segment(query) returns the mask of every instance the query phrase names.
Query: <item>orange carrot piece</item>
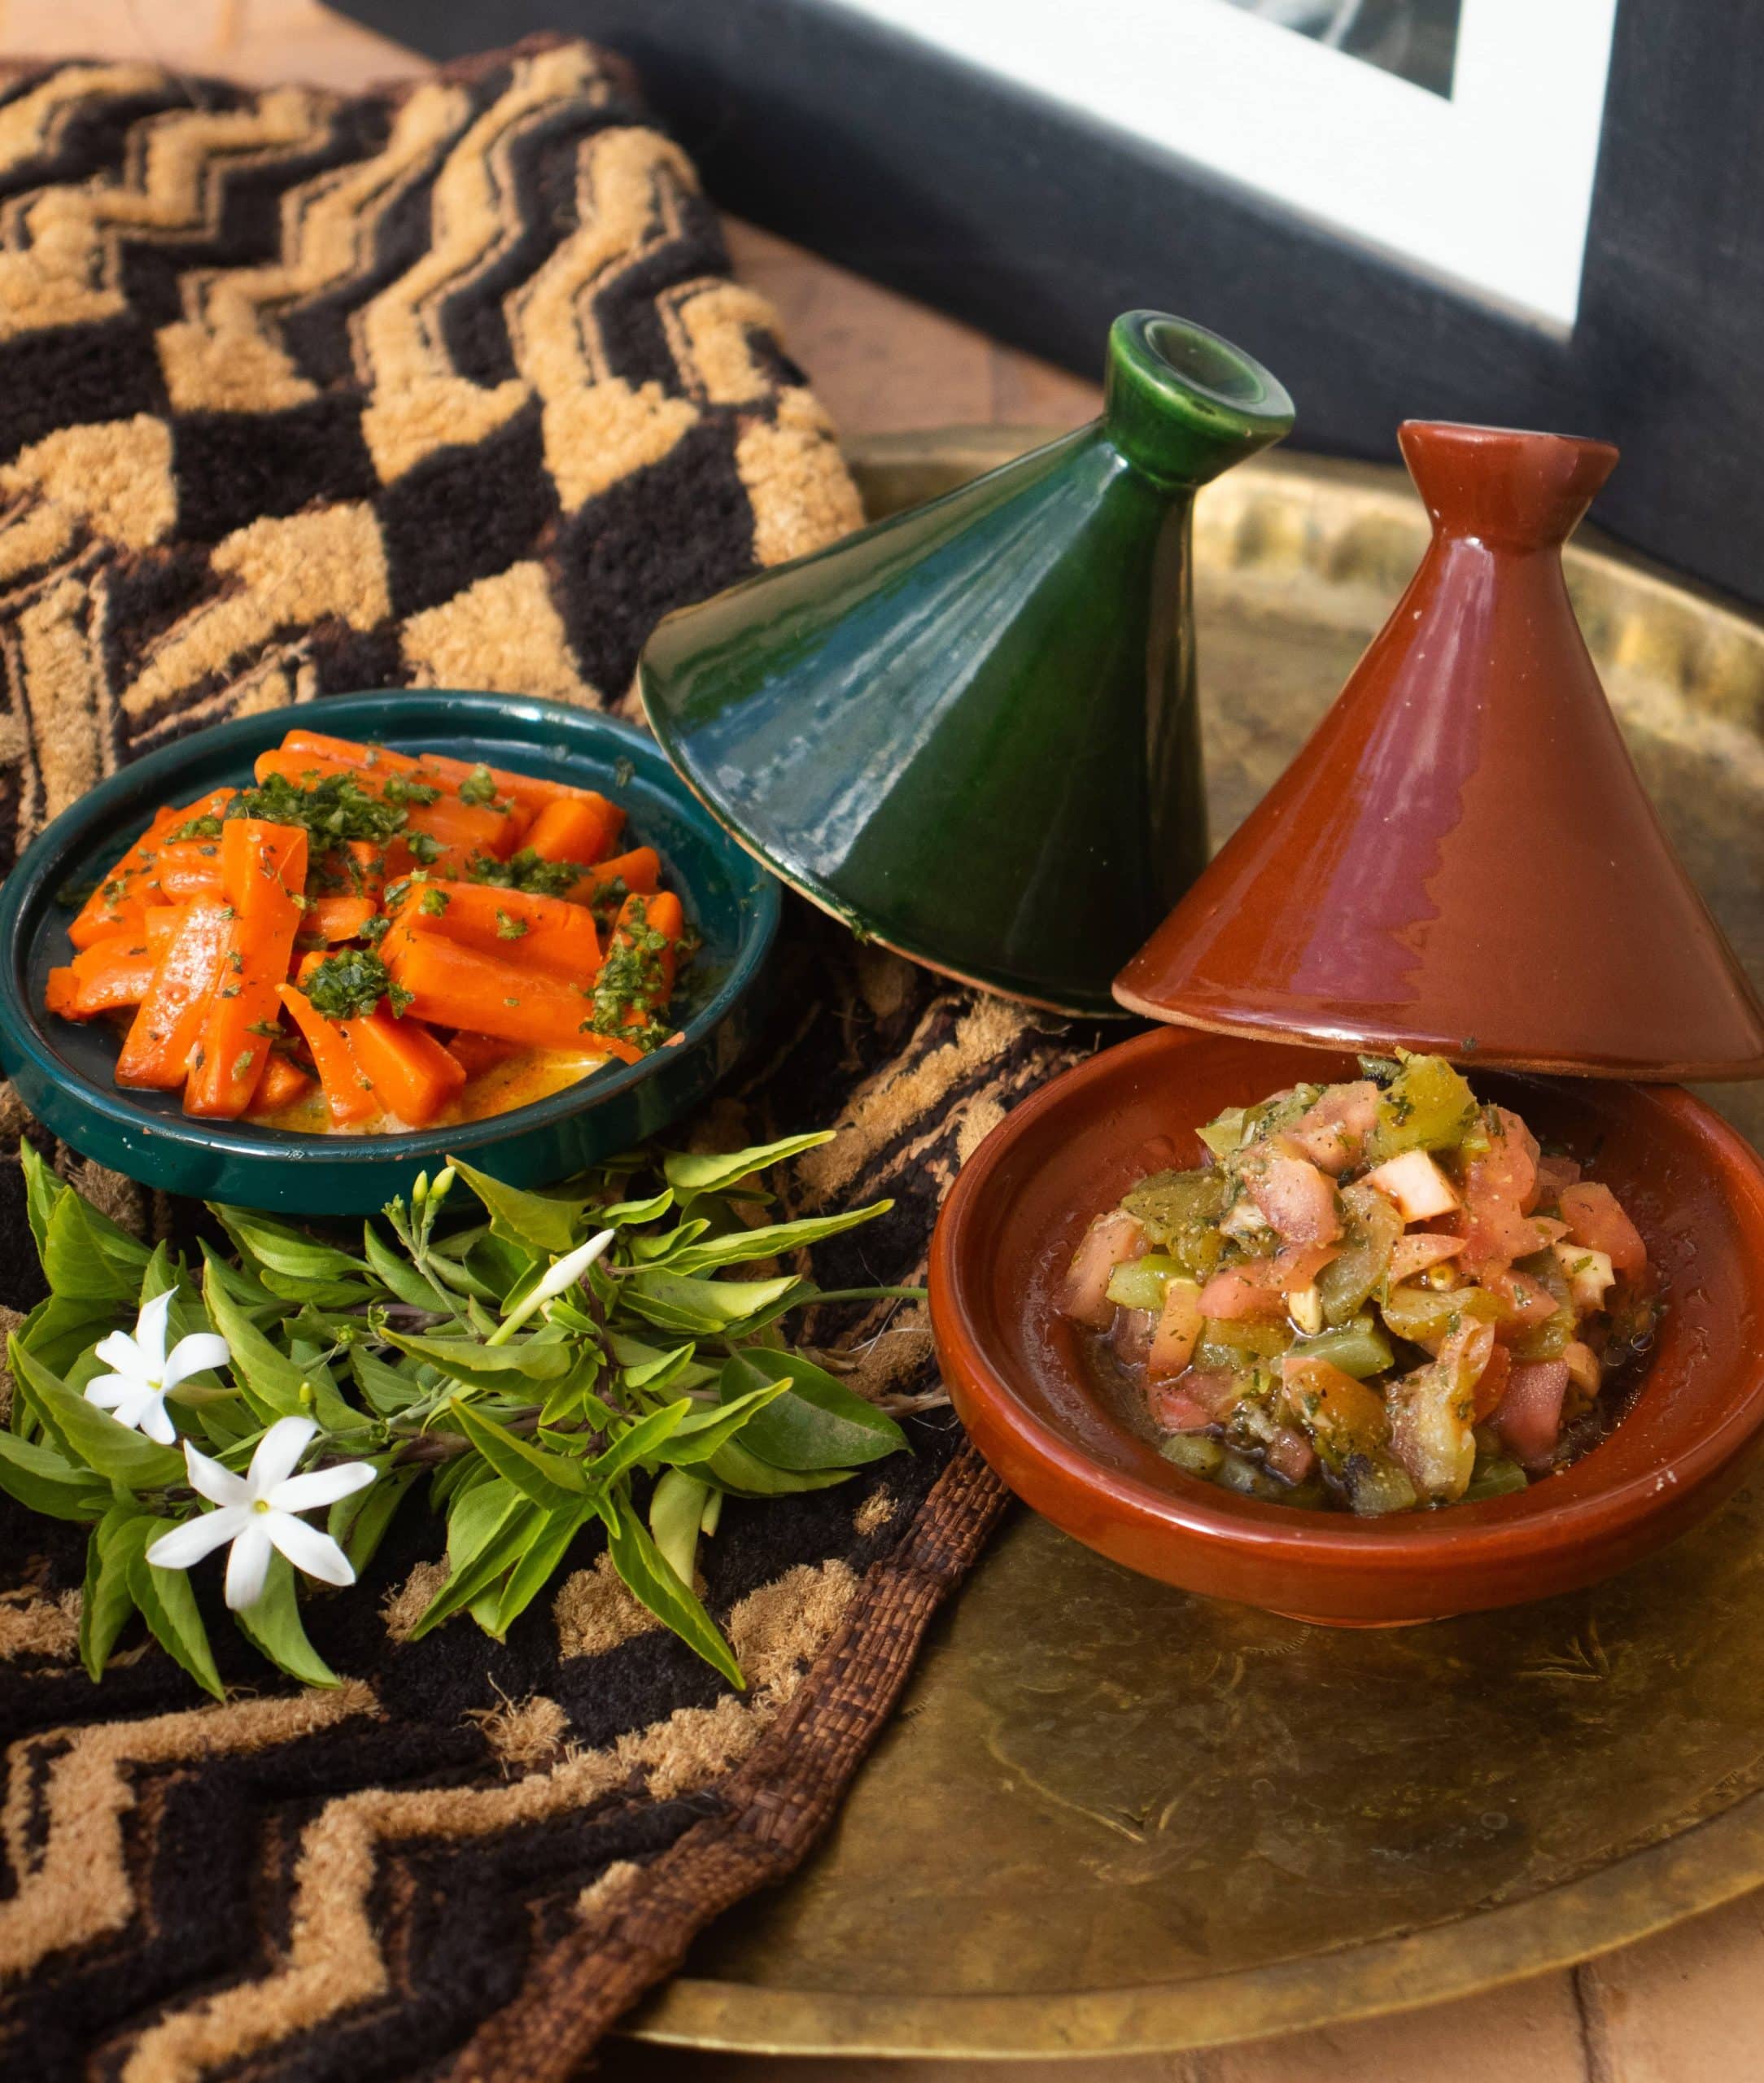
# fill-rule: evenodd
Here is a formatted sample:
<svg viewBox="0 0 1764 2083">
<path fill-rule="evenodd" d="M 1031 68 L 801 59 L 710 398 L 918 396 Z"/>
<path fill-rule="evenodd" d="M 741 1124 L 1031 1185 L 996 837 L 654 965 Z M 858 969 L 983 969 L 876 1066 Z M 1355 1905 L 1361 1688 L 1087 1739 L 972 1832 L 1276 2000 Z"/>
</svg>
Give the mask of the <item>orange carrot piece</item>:
<svg viewBox="0 0 1764 2083">
<path fill-rule="evenodd" d="M 76 1010 L 78 992 L 78 981 L 71 966 L 51 967 L 45 982 L 45 1008 L 50 1015 L 69 1019 L 80 1017 Z"/>
<path fill-rule="evenodd" d="M 283 983 L 277 992 L 282 1007 L 297 1025 L 312 1054 L 333 1124 L 344 1125 L 368 1120 L 382 1111 L 373 1088 L 360 1068 L 340 1026 L 317 1011 L 299 986 Z"/>
<path fill-rule="evenodd" d="M 660 887 L 660 858 L 653 849 L 644 845 L 591 866 L 565 894 L 565 901 L 587 906 L 616 897 L 622 901 L 627 894 L 653 895 Z"/>
<path fill-rule="evenodd" d="M 604 1051 L 633 1061 L 641 1054 L 629 1045 L 594 1033 L 590 1024 L 591 993 L 564 980 L 479 951 L 433 933 L 414 933 L 389 961 L 395 982 L 413 996 L 407 1011 L 437 1026 L 461 1028 L 520 1044 L 583 1053 Z"/>
<path fill-rule="evenodd" d="M 371 841 L 356 841 L 334 846 L 309 859 L 307 894 L 312 898 L 366 897 L 378 901 L 386 880 L 386 852 L 382 846 Z"/>
<path fill-rule="evenodd" d="M 653 895 L 633 894 L 624 902 L 608 944 L 609 958 L 618 950 L 641 948 L 645 958 L 645 969 L 653 959 L 653 972 L 644 979 L 645 988 L 633 995 L 622 1015 L 626 1026 L 641 1026 L 665 1009 L 671 996 L 677 969 L 678 944 L 684 929 L 683 911 L 678 897 L 665 890 Z M 663 937 L 664 945 L 650 945 L 657 936 Z"/>
<path fill-rule="evenodd" d="M 377 905 L 373 897 L 333 896 L 310 899 L 303 915 L 298 937 L 300 942 L 335 943 L 360 937 L 377 914 Z"/>
<path fill-rule="evenodd" d="M 190 840 L 168 842 L 159 846 L 146 887 L 155 902 L 175 904 L 198 897 L 220 897 L 224 884 L 220 840 Z"/>
<path fill-rule="evenodd" d="M 413 1017 L 395 1018 L 382 1002 L 371 1015 L 339 1022 L 358 1066 L 370 1081 L 385 1111 L 410 1128 L 425 1127 L 465 1082 L 467 1072 L 446 1048 Z"/>
<path fill-rule="evenodd" d="M 181 929 L 187 912 L 187 907 L 181 906 L 153 906 L 146 909 L 141 923 L 149 949 L 157 958 L 162 955 L 177 931 Z"/>
<path fill-rule="evenodd" d="M 427 804 L 410 803 L 406 809 L 406 830 L 432 838 L 440 845 L 484 851 L 500 858 L 512 851 L 526 819 L 515 818 L 510 808 L 466 803 L 445 793 Z M 298 785 L 308 786 L 330 775 L 351 774 L 366 793 L 383 797 L 388 776 L 303 753 L 271 749 L 259 756 L 254 770 L 260 782 L 275 774 Z"/>
<path fill-rule="evenodd" d="M 266 1113 L 278 1111 L 303 1100 L 314 1088 L 315 1080 L 283 1052 L 273 1047 L 264 1065 L 252 1100 L 252 1111 Z"/>
<path fill-rule="evenodd" d="M 591 984 L 600 966 L 601 950 L 593 918 L 585 907 L 560 899 L 488 885 L 430 878 L 421 884 L 412 884 L 400 897 L 392 915 L 409 934 L 434 933 L 497 958 L 536 967 L 583 985 Z"/>
<path fill-rule="evenodd" d="M 519 1052 L 521 1045 L 487 1035 L 465 1030 L 456 1032 L 446 1045 L 449 1053 L 466 1072 L 469 1078 L 476 1076 Z"/>
<path fill-rule="evenodd" d="M 184 1102 L 186 1113 L 203 1117 L 236 1119 L 247 1111 L 260 1080 L 276 1020 L 278 988 L 286 977 L 302 912 L 300 899 L 307 869 L 308 837 L 304 829 L 253 819 L 236 819 L 225 823 L 221 844 L 225 893 L 233 916 L 224 977 L 212 999 L 192 1057 Z"/>
<path fill-rule="evenodd" d="M 290 731 L 283 740 L 283 751 L 313 754 L 369 771 L 391 771 L 443 779 L 455 788 L 472 778 L 478 770 L 474 763 L 438 753 L 418 757 L 400 753 L 385 747 L 360 744 L 301 729 Z M 554 801 L 594 796 L 596 792 L 495 767 L 486 768 L 500 795 L 509 798 L 534 816 Z"/>
<path fill-rule="evenodd" d="M 151 865 L 159 840 L 180 821 L 181 814 L 167 806 L 156 812 L 146 831 L 89 896 L 68 929 L 69 940 L 78 950 L 121 928 L 140 909 L 139 881 Z"/>
<path fill-rule="evenodd" d="M 138 921 L 137 926 L 94 943 L 77 953 L 68 971 L 72 984 L 72 1003 L 63 1016 L 87 1020 L 107 1011 L 139 1006 L 151 986 L 158 961 Z"/>
<path fill-rule="evenodd" d="M 115 1073 L 119 1085 L 172 1090 L 186 1084 L 190 1061 L 212 996 L 221 982 L 233 924 L 225 904 L 201 898 L 182 908 L 181 922 L 160 957 L 151 984 L 124 1040 Z"/>
<path fill-rule="evenodd" d="M 523 841 L 524 846 L 546 860 L 590 865 L 605 858 L 617 841 L 625 821 L 624 813 L 601 796 L 592 795 L 548 803 L 534 820 Z"/>
</svg>

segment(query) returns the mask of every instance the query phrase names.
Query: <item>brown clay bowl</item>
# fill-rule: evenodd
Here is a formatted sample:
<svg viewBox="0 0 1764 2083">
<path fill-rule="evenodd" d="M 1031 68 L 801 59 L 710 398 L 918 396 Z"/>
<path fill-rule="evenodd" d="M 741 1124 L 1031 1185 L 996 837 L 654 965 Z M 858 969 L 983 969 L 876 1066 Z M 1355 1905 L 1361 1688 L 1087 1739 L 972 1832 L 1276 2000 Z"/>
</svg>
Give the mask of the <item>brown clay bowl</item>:
<svg viewBox="0 0 1764 2083">
<path fill-rule="evenodd" d="M 1764 1160 L 1713 1111 L 1680 1088 L 1489 1075 L 1475 1079 L 1480 1094 L 1517 1108 L 1539 1133 L 1559 1138 L 1613 1187 L 1642 1231 L 1669 1298 L 1651 1366 L 1627 1414 L 1607 1440 L 1565 1471 L 1507 1497 L 1373 1521 L 1246 1499 L 1178 1471 L 1114 1416 L 1086 1375 L 1073 1330 L 1054 1306 L 1062 1273 L 1085 1226 L 1146 1171 L 1197 1161 L 1193 1130 L 1227 1106 L 1253 1101 L 1299 1080 L 1354 1076 L 1353 1059 L 1314 1050 L 1168 1028 L 1109 1050 L 1054 1081 L 994 1129 L 961 1173 L 937 1225 L 930 1260 L 930 1309 L 937 1349 L 955 1408 L 988 1462 L 1016 1494 L 1073 1537 L 1127 1566 L 1182 1588 L 1331 1625 L 1397 1625 L 1526 1601 L 1589 1584 L 1649 1553 L 1707 1515 L 1737 1487 L 1764 1426 Z"/>
</svg>

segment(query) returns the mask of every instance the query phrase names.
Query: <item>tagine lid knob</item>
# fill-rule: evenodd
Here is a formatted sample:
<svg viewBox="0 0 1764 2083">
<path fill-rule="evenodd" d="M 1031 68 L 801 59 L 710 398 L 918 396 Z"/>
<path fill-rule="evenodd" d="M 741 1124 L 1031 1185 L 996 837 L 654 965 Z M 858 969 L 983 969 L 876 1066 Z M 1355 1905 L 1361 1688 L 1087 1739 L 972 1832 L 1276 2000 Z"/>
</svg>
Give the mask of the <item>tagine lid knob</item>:
<svg viewBox="0 0 1764 2083">
<path fill-rule="evenodd" d="M 1433 522 L 1433 538 L 1410 586 L 1307 745 L 1203 875 L 1116 980 L 1116 1000 L 1144 1016 L 1219 1031 L 1383 1050 L 1399 1045 L 1485 1065 L 1637 1080 L 1725 1079 L 1764 1076 L 1764 1009 L 1668 840 L 1632 762 L 1587 651 L 1565 588 L 1560 550 L 1618 460 L 1609 443 L 1520 430 L 1411 421 L 1399 430 L 1404 455 Z"/>
</svg>

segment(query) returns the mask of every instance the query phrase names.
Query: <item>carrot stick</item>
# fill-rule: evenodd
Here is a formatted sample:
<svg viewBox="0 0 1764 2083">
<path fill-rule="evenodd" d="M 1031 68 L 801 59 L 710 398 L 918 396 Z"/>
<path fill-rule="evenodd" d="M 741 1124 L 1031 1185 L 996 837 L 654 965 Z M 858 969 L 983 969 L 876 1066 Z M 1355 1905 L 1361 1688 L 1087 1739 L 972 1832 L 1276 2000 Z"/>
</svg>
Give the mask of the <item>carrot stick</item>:
<svg viewBox="0 0 1764 2083">
<path fill-rule="evenodd" d="M 372 897 L 332 896 L 309 899 L 297 937 L 299 943 L 335 943 L 360 937 L 377 914 L 377 904 Z"/>
<path fill-rule="evenodd" d="M 286 1055 L 273 1047 L 267 1057 L 251 1102 L 253 1112 L 267 1113 L 280 1111 L 304 1099 L 314 1087 L 315 1081 Z"/>
<path fill-rule="evenodd" d="M 299 897 L 307 873 L 308 837 L 303 828 L 238 818 L 225 823 L 220 846 L 225 893 L 233 916 L 224 979 L 214 995 L 192 1056 L 184 1103 L 186 1113 L 204 1117 L 237 1118 L 247 1110 L 260 1077 L 277 1014 L 278 988 L 286 977 L 302 912 Z"/>
<path fill-rule="evenodd" d="M 157 810 L 146 831 L 86 899 L 68 929 L 69 941 L 77 950 L 121 928 L 140 909 L 139 881 L 151 866 L 160 838 L 181 820 L 181 814 L 168 807 Z"/>
<path fill-rule="evenodd" d="M 599 862 L 609 853 L 624 825 L 624 813 L 598 794 L 552 801 L 539 812 L 525 836 L 524 845 L 544 859 L 587 865 Z"/>
<path fill-rule="evenodd" d="M 361 1072 L 369 1079 L 384 1110 L 408 1127 L 425 1127 L 465 1082 L 467 1072 L 447 1049 L 408 1013 L 403 1019 L 394 1018 L 382 1002 L 371 1015 L 338 1022 Z"/>
<path fill-rule="evenodd" d="M 220 897 L 224 886 L 219 840 L 192 840 L 167 842 L 159 847 L 146 887 L 155 901 L 176 904 L 196 897 Z"/>
<path fill-rule="evenodd" d="M 72 1001 L 63 1015 L 72 1019 L 90 1019 L 104 1012 L 140 1005 L 151 986 L 158 961 L 139 926 L 93 943 L 76 954 L 68 972 L 72 982 Z"/>
<path fill-rule="evenodd" d="M 432 933 L 417 933 L 388 960 L 395 981 L 413 996 L 408 1011 L 433 1024 L 469 1029 L 513 1042 L 585 1054 L 604 1052 L 635 1061 L 641 1052 L 592 1030 L 590 994 L 561 979 L 491 956 Z"/>
<path fill-rule="evenodd" d="M 517 819 L 509 803 L 501 806 L 464 803 L 456 796 L 443 793 L 430 802 L 406 806 L 406 829 L 434 839 L 438 844 L 483 851 L 500 858 L 511 852 L 526 821 L 524 816 Z M 254 768 L 260 783 L 273 774 L 304 788 L 332 775 L 351 774 L 367 794 L 384 797 L 388 775 L 299 753 L 272 749 L 260 755 Z"/>
<path fill-rule="evenodd" d="M 277 993 L 283 1008 L 295 1021 L 312 1053 L 333 1124 L 343 1125 L 365 1120 L 382 1111 L 373 1086 L 359 1067 L 339 1024 L 332 1022 L 313 1007 L 303 992 L 295 985 L 282 984 Z"/>
<path fill-rule="evenodd" d="M 474 763 L 440 754 L 425 754 L 419 758 L 379 746 L 360 744 L 301 729 L 290 731 L 283 740 L 284 751 L 316 754 L 370 772 L 376 770 L 413 775 L 420 771 L 455 785 L 471 779 L 478 770 Z M 535 816 L 552 801 L 595 796 L 596 792 L 496 767 L 485 768 L 500 795 L 510 798 Z"/>
<path fill-rule="evenodd" d="M 584 907 L 560 899 L 482 884 L 433 879 L 409 885 L 401 895 L 392 915 L 409 934 L 434 933 L 495 957 L 538 968 L 583 985 L 591 983 L 600 964 L 600 946 L 592 916 Z"/>
<path fill-rule="evenodd" d="M 591 866 L 565 894 L 565 901 L 590 906 L 633 894 L 653 895 L 660 887 L 660 859 L 655 850 L 644 845 Z"/>
<path fill-rule="evenodd" d="M 679 942 L 685 928 L 679 898 L 666 890 L 653 895 L 634 894 L 626 898 L 609 939 L 601 978 L 603 988 L 596 993 L 596 1020 L 609 1025 L 615 1011 L 627 1028 L 644 1026 L 659 1015 L 670 1001 L 676 974 Z"/>
<path fill-rule="evenodd" d="M 469 1078 L 477 1076 L 519 1052 L 521 1045 L 496 1037 L 469 1031 L 456 1032 L 447 1044 L 448 1052 L 465 1071 Z"/>
<path fill-rule="evenodd" d="M 200 898 L 183 909 L 182 921 L 160 959 L 150 987 L 124 1040 L 115 1074 L 119 1085 L 173 1090 L 186 1083 L 190 1061 L 212 995 L 220 983 L 233 925 L 225 904 Z"/>
<path fill-rule="evenodd" d="M 377 900 L 384 889 L 386 876 L 386 849 L 372 841 L 356 841 L 334 846 L 309 860 L 307 895 L 315 898 L 365 896 Z"/>
<path fill-rule="evenodd" d="M 70 965 L 50 968 L 46 980 L 44 1001 L 46 1011 L 56 1016 L 72 1019 L 80 1017 L 76 1011 L 78 982 Z"/>
<path fill-rule="evenodd" d="M 156 959 L 163 954 L 172 939 L 181 928 L 187 912 L 187 907 L 181 906 L 154 906 L 147 908 L 143 914 L 142 925 L 149 948 Z"/>
</svg>

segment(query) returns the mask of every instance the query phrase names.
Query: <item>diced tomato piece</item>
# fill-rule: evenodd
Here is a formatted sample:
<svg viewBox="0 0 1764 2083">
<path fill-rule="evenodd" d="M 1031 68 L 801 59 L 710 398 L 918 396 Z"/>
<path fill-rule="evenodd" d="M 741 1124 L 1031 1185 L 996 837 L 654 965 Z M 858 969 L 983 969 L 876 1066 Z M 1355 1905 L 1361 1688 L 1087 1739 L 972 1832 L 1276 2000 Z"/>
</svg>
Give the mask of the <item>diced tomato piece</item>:
<svg viewBox="0 0 1764 2083">
<path fill-rule="evenodd" d="M 1505 1392 L 1491 1421 L 1511 1453 L 1530 1469 L 1547 1466 L 1553 1457 L 1561 1426 L 1563 1402 L 1570 1377 L 1567 1362 L 1558 1360 L 1518 1364 L 1512 1368 Z"/>
<path fill-rule="evenodd" d="M 1513 1366 L 1509 1347 L 1496 1343 L 1492 1348 L 1480 1375 L 1477 1378 L 1473 1394 L 1472 1424 L 1479 1424 L 1487 1420 L 1499 1407 L 1505 1394 Z"/>
<path fill-rule="evenodd" d="M 1334 1183 L 1315 1164 L 1277 1139 L 1247 1154 L 1242 1168 L 1246 1187 L 1256 1208 L 1287 1243 L 1325 1244 L 1340 1238 L 1342 1231 Z"/>
<path fill-rule="evenodd" d="M 1465 1247 L 1462 1238 L 1425 1232 L 1411 1232 L 1399 1238 L 1392 1246 L 1387 1278 L 1395 1286 L 1461 1253 Z"/>
<path fill-rule="evenodd" d="M 1582 1168 L 1577 1162 L 1565 1156 L 1541 1155 L 1537 1164 L 1537 1205 L 1548 1206 L 1554 1203 L 1564 1189 L 1578 1182 L 1582 1176 Z"/>
<path fill-rule="evenodd" d="M 1114 1305 L 1107 1300 L 1107 1287 L 1116 1265 L 1142 1257 L 1146 1247 L 1143 1228 L 1136 1219 L 1116 1208 L 1096 1219 L 1085 1233 L 1068 1270 L 1060 1305 L 1063 1314 L 1094 1330 L 1106 1330 L 1113 1320 Z"/>
<path fill-rule="evenodd" d="M 1561 1212 L 1574 1242 L 1605 1253 L 1618 1273 L 1639 1273 L 1648 1264 L 1645 1242 L 1608 1186 L 1596 1181 L 1579 1181 L 1565 1189 L 1561 1196 Z"/>
<path fill-rule="evenodd" d="M 1216 1421 L 1210 1411 L 1184 1390 L 1172 1384 L 1154 1384 L 1147 1392 L 1154 1417 L 1164 1430 L 1173 1432 L 1191 1432 L 1204 1430 Z"/>
<path fill-rule="evenodd" d="M 1529 1276 L 1509 1269 L 1488 1270 L 1481 1284 L 1506 1306 L 1509 1315 L 1499 1328 L 1502 1335 L 1510 1338 L 1548 1321 L 1557 1311 L 1557 1299 L 1542 1284 Z"/>
<path fill-rule="evenodd" d="M 1522 1118 L 1511 1110 L 1498 1107 L 1490 1109 L 1491 1148 L 1472 1159 L 1465 1172 L 1467 1199 L 1497 1199 L 1515 1203 L 1522 1212 L 1528 1212 L 1536 1203 L 1539 1181 L 1539 1146 Z"/>
<path fill-rule="evenodd" d="M 1325 1266 L 1338 1254 L 1335 1247 L 1326 1245 L 1291 1246 L 1269 1257 L 1251 1260 L 1216 1273 L 1201 1292 L 1200 1305 L 1203 1316 L 1221 1321 L 1284 1314 L 1286 1295 L 1311 1285 Z"/>
<path fill-rule="evenodd" d="M 1330 1176 L 1338 1175 L 1359 1158 L 1365 1140 L 1376 1124 L 1378 1088 L 1373 1081 L 1364 1080 L 1330 1087 L 1290 1131 L 1290 1139 L 1308 1160 Z"/>
<path fill-rule="evenodd" d="M 1299 1431 L 1282 1426 L 1268 1443 L 1264 1455 L 1270 1471 L 1295 1484 L 1308 1478 L 1316 1465 L 1316 1456 L 1312 1446 Z"/>
</svg>

